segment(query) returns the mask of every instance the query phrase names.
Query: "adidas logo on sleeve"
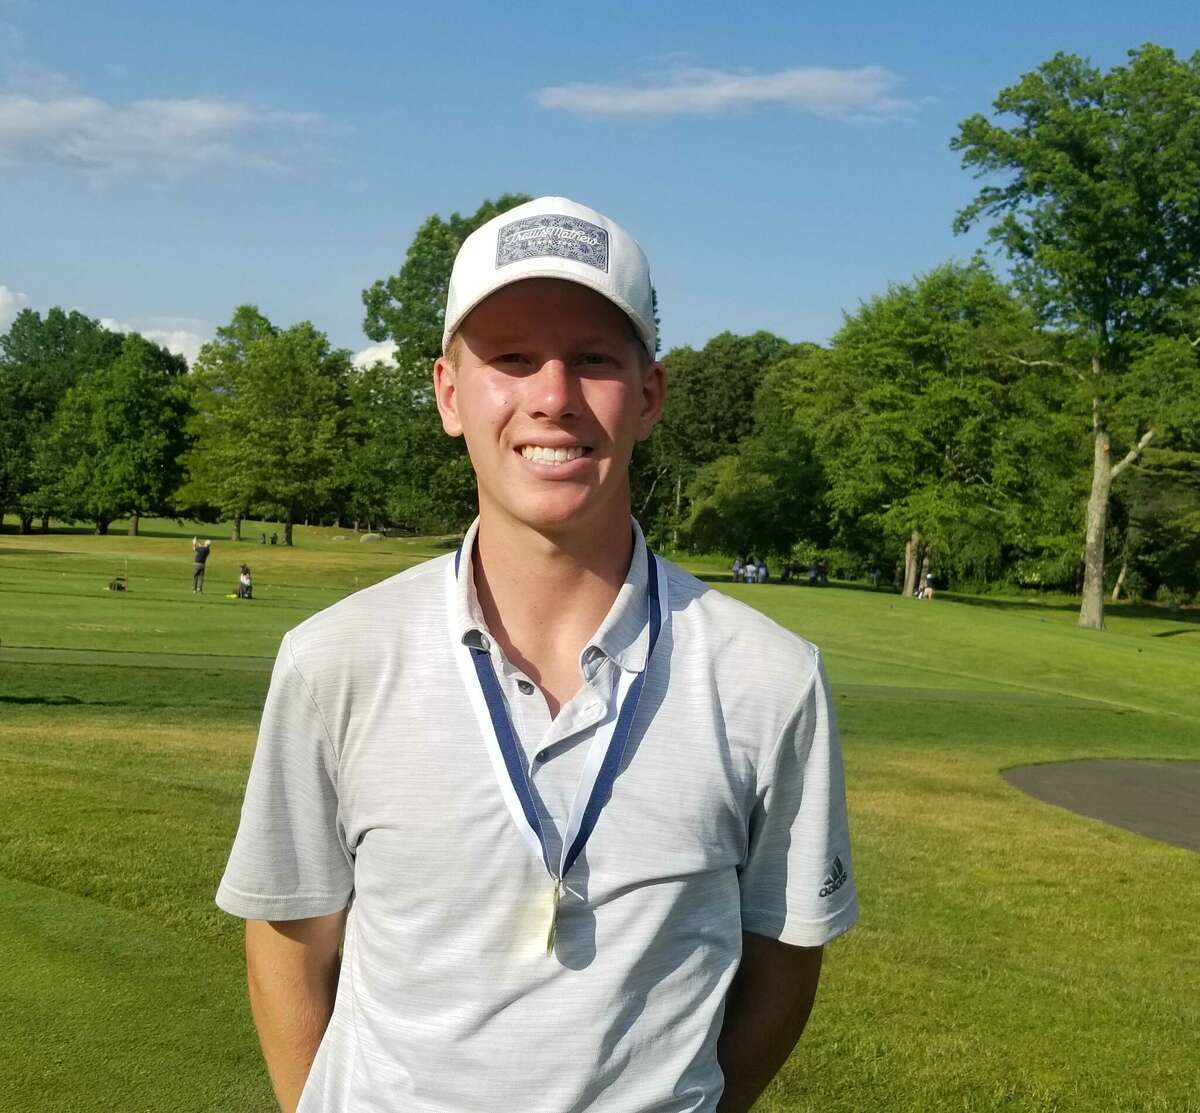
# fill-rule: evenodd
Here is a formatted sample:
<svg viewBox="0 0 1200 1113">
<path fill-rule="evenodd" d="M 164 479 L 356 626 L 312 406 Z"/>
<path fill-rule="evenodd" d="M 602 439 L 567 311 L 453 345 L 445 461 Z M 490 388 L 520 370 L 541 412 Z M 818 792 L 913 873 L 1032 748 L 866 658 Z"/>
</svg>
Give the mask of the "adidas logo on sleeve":
<svg viewBox="0 0 1200 1113">
<path fill-rule="evenodd" d="M 825 879 L 819 893 L 819 897 L 827 897 L 838 891 L 848 879 L 848 875 L 838 855 L 833 861 L 829 875 Z"/>
</svg>

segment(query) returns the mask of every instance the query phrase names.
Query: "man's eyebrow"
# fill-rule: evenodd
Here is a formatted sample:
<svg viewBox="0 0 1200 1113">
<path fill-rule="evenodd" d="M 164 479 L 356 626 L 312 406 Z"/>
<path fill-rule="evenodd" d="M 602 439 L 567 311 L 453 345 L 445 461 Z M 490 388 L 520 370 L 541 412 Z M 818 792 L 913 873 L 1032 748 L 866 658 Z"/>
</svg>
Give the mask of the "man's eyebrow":
<svg viewBox="0 0 1200 1113">
<path fill-rule="evenodd" d="M 570 341 L 570 346 L 578 350 L 593 347 L 604 347 L 613 343 L 618 339 L 613 333 L 595 333 Z M 502 334 L 483 342 L 486 347 L 495 350 L 508 347 L 520 347 L 531 342 L 529 336 L 525 334 Z"/>
</svg>

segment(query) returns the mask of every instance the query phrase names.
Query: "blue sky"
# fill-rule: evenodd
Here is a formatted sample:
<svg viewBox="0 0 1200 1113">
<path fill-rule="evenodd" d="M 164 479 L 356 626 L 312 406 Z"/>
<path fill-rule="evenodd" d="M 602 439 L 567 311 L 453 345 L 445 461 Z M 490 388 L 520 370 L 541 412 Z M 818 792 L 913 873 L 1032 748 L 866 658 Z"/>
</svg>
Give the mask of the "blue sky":
<svg viewBox="0 0 1200 1113">
<path fill-rule="evenodd" d="M 253 301 L 279 325 L 309 318 L 339 346 L 363 351 L 361 290 L 398 269 L 416 228 L 430 213 L 472 212 L 483 198 L 507 191 L 566 194 L 625 223 L 646 248 L 659 294 L 664 346 L 701 345 L 717 331 L 769 329 L 794 340 L 826 340 L 858 302 L 949 258 L 968 258 L 981 236 L 953 237 L 950 220 L 977 187 L 947 146 L 961 118 L 989 108 L 997 90 L 1062 49 L 1111 67 L 1132 47 L 1151 40 L 1188 55 L 1200 47 L 1200 9 L 1193 1 L 1132 4 L 1101 0 L 993 5 L 856 3 L 455 4 L 339 3 L 95 4 L 0 0 L 0 331 L 20 307 L 70 306 L 191 353 L 241 302 Z"/>
</svg>

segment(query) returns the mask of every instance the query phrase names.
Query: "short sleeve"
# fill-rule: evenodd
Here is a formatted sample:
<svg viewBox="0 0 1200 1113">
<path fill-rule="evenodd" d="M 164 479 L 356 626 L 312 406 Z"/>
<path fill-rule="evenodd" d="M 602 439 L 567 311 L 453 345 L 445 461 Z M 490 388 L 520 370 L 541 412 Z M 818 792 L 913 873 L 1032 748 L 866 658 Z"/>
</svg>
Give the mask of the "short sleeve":
<svg viewBox="0 0 1200 1113">
<path fill-rule="evenodd" d="M 749 849 L 739 875 L 743 929 L 796 946 L 821 946 L 852 927 L 859 915 L 851 861 L 843 768 L 837 728 L 826 676 L 819 655 L 809 685 L 759 772 L 758 790 L 750 825 Z"/>
<path fill-rule="evenodd" d="M 346 907 L 353 889 L 353 861 L 339 826 L 336 757 L 321 711 L 294 660 L 289 636 L 284 637 L 274 668 L 232 852 L 216 896 L 216 904 L 227 912 L 246 919 L 287 920 L 330 914 Z"/>
</svg>

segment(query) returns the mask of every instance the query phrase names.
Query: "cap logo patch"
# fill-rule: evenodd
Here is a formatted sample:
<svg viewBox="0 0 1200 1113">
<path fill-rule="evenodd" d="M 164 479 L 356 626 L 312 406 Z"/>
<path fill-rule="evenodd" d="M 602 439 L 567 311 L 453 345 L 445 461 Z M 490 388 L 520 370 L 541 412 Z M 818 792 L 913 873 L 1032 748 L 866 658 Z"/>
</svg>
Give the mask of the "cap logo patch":
<svg viewBox="0 0 1200 1113">
<path fill-rule="evenodd" d="M 498 232 L 496 264 L 497 269 L 511 263 L 537 257 L 556 256 L 586 264 L 604 272 L 608 272 L 609 234 L 607 230 L 589 222 L 572 216 L 555 214 L 544 214 L 520 219 L 503 226 Z"/>
</svg>

